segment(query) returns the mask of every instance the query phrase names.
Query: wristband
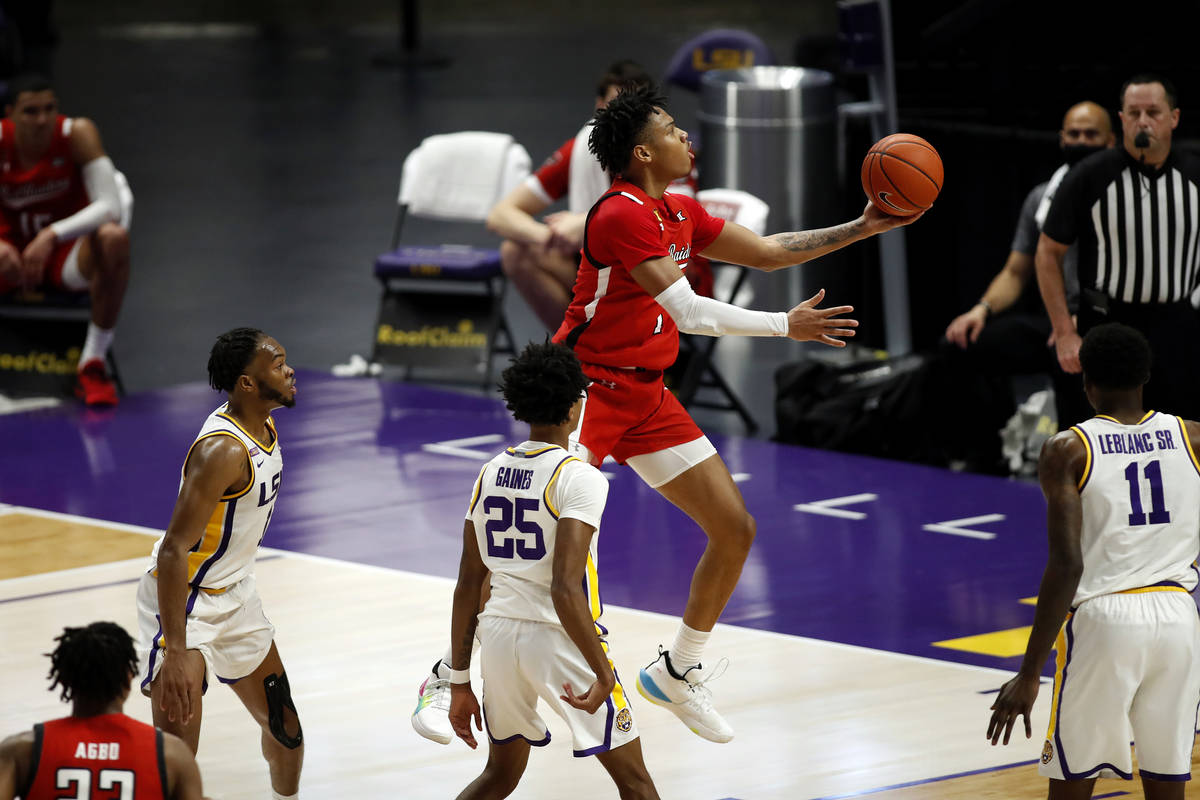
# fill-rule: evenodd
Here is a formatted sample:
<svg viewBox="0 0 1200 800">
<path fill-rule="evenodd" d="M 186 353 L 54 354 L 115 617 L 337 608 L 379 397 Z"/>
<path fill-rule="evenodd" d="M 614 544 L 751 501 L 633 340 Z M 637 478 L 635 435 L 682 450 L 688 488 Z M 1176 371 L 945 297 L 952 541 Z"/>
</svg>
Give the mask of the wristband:
<svg viewBox="0 0 1200 800">
<path fill-rule="evenodd" d="M 458 670 L 451 668 L 450 672 L 449 683 L 452 684 L 466 684 L 470 683 L 470 669 Z"/>
<path fill-rule="evenodd" d="M 977 302 L 977 304 L 985 308 L 986 314 L 990 317 L 994 312 L 992 306 L 984 299 L 982 299 Z"/>
</svg>

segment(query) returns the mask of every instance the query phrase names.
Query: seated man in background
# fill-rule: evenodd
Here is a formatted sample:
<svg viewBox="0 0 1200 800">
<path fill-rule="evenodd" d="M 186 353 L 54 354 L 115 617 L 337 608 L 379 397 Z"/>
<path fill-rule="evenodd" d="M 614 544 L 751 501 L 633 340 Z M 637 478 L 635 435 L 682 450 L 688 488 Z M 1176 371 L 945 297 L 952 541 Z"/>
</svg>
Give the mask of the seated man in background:
<svg viewBox="0 0 1200 800">
<path fill-rule="evenodd" d="M 576 276 L 586 213 L 611 182 L 587 148 L 590 120 L 577 134 L 562 144 L 529 178 L 496 204 L 487 220 L 488 229 L 505 238 L 500 248 L 503 270 L 544 326 L 550 331 L 558 329 L 569 302 Z M 652 80 L 641 66 L 629 59 L 611 64 L 597 83 L 594 109 L 604 108 L 624 84 L 647 85 Z M 553 213 L 540 220 L 535 217 L 564 196 L 569 201 L 567 210 Z"/>
<path fill-rule="evenodd" d="M 1007 260 L 974 306 L 951 321 L 945 332 L 946 342 L 954 347 L 944 347 L 952 379 L 950 386 L 969 386 L 974 397 L 959 406 L 970 413 L 961 426 L 953 426 L 957 436 L 967 432 L 961 441 L 969 468 L 1001 472 L 999 430 L 1015 411 L 1010 376 L 1028 374 L 1050 374 L 1053 379 L 1057 405 L 1060 409 L 1067 393 L 1076 389 L 1070 384 L 1064 384 L 1053 353 L 1050 320 L 1039 300 L 1024 297 L 1034 271 L 1034 260 L 1040 231 L 1055 191 L 1071 167 L 1088 155 L 1116 145 L 1109 114 L 1102 106 L 1086 100 L 1069 108 L 1058 136 L 1064 162 L 1047 181 L 1034 186 L 1023 202 Z M 1068 302 L 1073 314 L 1078 305 L 1079 291 L 1075 263 L 1076 253 L 1073 247 L 1067 257 L 1065 269 Z M 978 380 L 964 381 L 964 375 L 972 375 Z"/>
<path fill-rule="evenodd" d="M 116 388 L 106 369 L 105 361 L 129 278 L 129 233 L 121 223 L 121 201 L 116 170 L 104 150 L 96 125 L 90 119 L 61 116 L 52 82 L 38 75 L 16 77 L 10 84 L 6 116 L 0 124 L 0 294 L 41 289 L 91 293 L 92 317 L 79 361 L 76 392 L 88 405 L 115 405 L 118 400 Z"/>
</svg>

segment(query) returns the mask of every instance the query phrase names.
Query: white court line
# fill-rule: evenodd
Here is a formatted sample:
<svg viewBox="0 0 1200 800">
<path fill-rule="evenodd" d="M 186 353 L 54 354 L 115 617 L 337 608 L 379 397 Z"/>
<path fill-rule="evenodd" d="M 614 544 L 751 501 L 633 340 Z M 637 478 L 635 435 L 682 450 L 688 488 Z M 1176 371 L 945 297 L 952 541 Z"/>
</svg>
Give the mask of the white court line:
<svg viewBox="0 0 1200 800">
<path fill-rule="evenodd" d="M 841 518 L 859 520 L 867 517 L 866 512 L 844 510 L 837 507 L 864 502 L 872 502 L 878 499 L 878 495 L 871 493 L 863 493 L 853 495 L 793 505 L 793 510 Z"/>
<path fill-rule="evenodd" d="M 983 675 L 1011 677 L 1012 671 L 914 655 L 786 633 L 718 623 L 717 627 L 757 633 L 773 638 L 813 643 L 848 652 L 879 654 L 903 661 L 954 667 Z M 457 583 L 456 579 L 324 556 L 260 546 L 260 553 L 341 566 L 374 573 L 400 575 L 438 585 L 452 587 Z M 60 518 L 140 533 L 156 532 L 140 526 L 14 506 L 11 509 L 51 518 Z M 678 622 L 678 617 L 661 613 L 621 606 L 606 604 L 605 608 L 645 618 L 672 623 Z M 0 580 L 0 587 L 7 587 L 18 581 L 24 581 L 49 575 L 60 576 L 76 571 L 81 573 L 101 567 L 108 567 L 117 562 L 106 563 L 4 580 Z"/>
<path fill-rule="evenodd" d="M 923 525 L 922 529 L 926 531 L 955 535 L 983 540 L 992 540 L 998 535 L 993 532 L 972 530 L 960 526 L 983 524 L 1004 520 L 1006 515 L 996 513 Z"/>
</svg>

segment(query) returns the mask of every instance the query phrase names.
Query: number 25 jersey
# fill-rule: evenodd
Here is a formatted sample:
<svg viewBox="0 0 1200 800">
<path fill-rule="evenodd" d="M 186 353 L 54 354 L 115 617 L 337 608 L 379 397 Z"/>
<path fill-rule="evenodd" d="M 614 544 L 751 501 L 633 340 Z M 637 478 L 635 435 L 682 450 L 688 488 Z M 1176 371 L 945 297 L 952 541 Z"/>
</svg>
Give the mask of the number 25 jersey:
<svg viewBox="0 0 1200 800">
<path fill-rule="evenodd" d="M 491 595 L 481 615 L 560 624 L 550 595 L 558 519 L 571 517 L 595 528 L 589 545 L 584 584 L 594 622 L 601 614 L 597 574 L 597 536 L 609 485 L 601 473 L 556 445 L 529 441 L 500 453 L 483 467 L 474 487 L 467 517 L 474 525 L 480 556 L 491 573 Z"/>
<path fill-rule="evenodd" d="M 1151 411 L 1137 425 L 1126 425 L 1101 414 L 1072 428 L 1087 448 L 1087 461 L 1080 485 L 1082 508 L 1081 547 L 1084 567 L 1073 606 L 1098 595 L 1142 589 L 1196 589 L 1198 573 L 1194 563 L 1200 551 L 1200 468 L 1181 418 Z"/>
</svg>

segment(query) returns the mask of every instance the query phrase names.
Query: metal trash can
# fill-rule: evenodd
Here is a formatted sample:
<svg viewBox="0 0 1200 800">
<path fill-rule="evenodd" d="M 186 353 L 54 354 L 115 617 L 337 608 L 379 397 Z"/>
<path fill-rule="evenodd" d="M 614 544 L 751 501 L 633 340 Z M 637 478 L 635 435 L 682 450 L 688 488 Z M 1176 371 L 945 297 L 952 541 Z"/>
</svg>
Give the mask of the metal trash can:
<svg viewBox="0 0 1200 800">
<path fill-rule="evenodd" d="M 734 188 L 750 192 L 769 204 L 768 232 L 821 227 L 835 222 L 838 215 L 837 156 L 837 106 L 833 78 L 829 72 L 801 67 L 774 66 L 708 71 L 701 79 L 699 178 L 701 188 Z"/>
<path fill-rule="evenodd" d="M 841 189 L 837 182 L 837 105 L 833 76 L 826 71 L 790 66 L 772 66 L 710 71 L 702 75 L 699 149 L 699 183 L 702 188 L 733 188 L 750 192 L 770 204 L 767 233 L 818 228 L 842 222 Z M 770 273 L 752 273 L 749 282 L 754 296 L 746 305 L 767 310 L 785 310 L 812 295 L 819 287 L 828 290 L 824 305 L 848 303 L 854 292 L 836 253 L 804 266 Z"/>
</svg>

